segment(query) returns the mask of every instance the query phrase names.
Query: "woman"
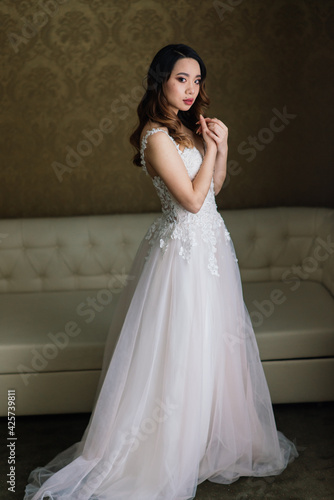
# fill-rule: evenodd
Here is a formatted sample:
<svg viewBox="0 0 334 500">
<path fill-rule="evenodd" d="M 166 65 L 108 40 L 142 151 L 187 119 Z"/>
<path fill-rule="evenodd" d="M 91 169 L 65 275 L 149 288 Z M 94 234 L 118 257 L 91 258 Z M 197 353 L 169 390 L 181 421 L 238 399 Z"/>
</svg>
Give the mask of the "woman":
<svg viewBox="0 0 334 500">
<path fill-rule="evenodd" d="M 270 398 L 249 316 L 244 304 L 237 260 L 229 234 L 217 209 L 214 196 L 221 190 L 226 174 L 227 144 L 227 128 L 219 119 L 203 118 L 202 111 L 209 104 L 205 89 L 206 69 L 198 54 L 186 45 L 167 45 L 156 54 L 148 72 L 146 92 L 138 108 L 139 125 L 130 140 L 136 149 L 134 160 L 151 178 L 162 205 L 162 214 L 149 229 L 138 250 L 131 273 L 132 278 L 124 290 L 111 327 L 112 336 L 120 334 L 114 354 L 107 341 L 97 400 L 89 424 L 81 441 L 59 455 L 49 464 L 32 472 L 25 499 L 184 500 L 195 498 L 197 484 L 207 479 L 227 485 L 242 476 L 278 475 L 297 454 L 295 445 L 276 430 Z"/>
</svg>

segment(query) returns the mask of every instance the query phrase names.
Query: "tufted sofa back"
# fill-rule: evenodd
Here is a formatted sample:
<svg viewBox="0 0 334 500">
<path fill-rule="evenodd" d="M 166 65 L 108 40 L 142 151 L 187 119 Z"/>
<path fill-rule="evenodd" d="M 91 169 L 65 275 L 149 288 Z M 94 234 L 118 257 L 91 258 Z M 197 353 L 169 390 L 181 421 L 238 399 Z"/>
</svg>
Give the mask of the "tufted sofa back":
<svg viewBox="0 0 334 500">
<path fill-rule="evenodd" d="M 0 220 L 0 292 L 21 292 L 98 289 L 112 286 L 121 288 L 125 283 L 124 279 L 129 272 L 135 254 L 141 240 L 150 224 L 159 214 L 145 214 L 103 215 L 60 218 L 9 219 Z M 293 280 L 297 276 L 322 282 L 334 296 L 334 210 L 323 208 L 277 208 L 221 211 L 234 243 L 243 281 Z"/>
<path fill-rule="evenodd" d="M 280 280 L 290 283 L 297 280 L 306 279 L 323 283 L 334 296 L 334 210 L 325 208 L 285 207 L 278 208 L 235 210 L 225 212 L 223 216 L 226 224 L 230 230 L 238 258 L 242 281 L 247 282 L 252 282 Z"/>
</svg>

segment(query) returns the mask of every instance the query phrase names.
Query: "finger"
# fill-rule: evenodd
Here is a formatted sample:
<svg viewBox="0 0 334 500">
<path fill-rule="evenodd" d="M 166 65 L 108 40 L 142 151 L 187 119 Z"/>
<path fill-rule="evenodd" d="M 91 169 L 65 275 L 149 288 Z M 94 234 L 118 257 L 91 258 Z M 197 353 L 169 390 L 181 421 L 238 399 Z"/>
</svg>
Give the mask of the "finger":
<svg viewBox="0 0 334 500">
<path fill-rule="evenodd" d="M 209 119 L 211 123 L 215 123 L 221 127 L 221 128 L 226 129 L 227 129 L 227 126 L 220 120 L 216 118 L 211 118 Z"/>
<path fill-rule="evenodd" d="M 203 116 L 201 114 L 200 117 L 200 122 L 202 130 L 202 133 L 207 131 L 208 129 L 206 122 Z"/>
<path fill-rule="evenodd" d="M 203 117 L 204 120 L 207 124 L 211 119 L 207 117 Z M 196 124 L 200 124 L 200 120 L 196 122 Z M 204 115 L 199 115 L 202 116 Z"/>
<path fill-rule="evenodd" d="M 224 133 L 223 129 L 217 123 L 213 122 L 212 122 L 208 124 L 208 128 L 218 136 L 222 137 L 222 136 Z"/>
<path fill-rule="evenodd" d="M 205 121 L 203 116 L 201 114 L 199 117 L 199 121 L 195 123 L 198 124 L 199 124 L 199 126 L 196 131 L 197 134 L 202 134 L 203 132 L 203 125 L 202 127 L 203 123 L 205 126 Z"/>
<path fill-rule="evenodd" d="M 208 128 L 213 131 L 215 132 L 215 134 L 219 136 L 222 140 L 226 137 L 227 137 L 227 128 L 222 128 L 219 123 L 218 125 L 216 122 L 212 122 L 208 124 Z"/>
<path fill-rule="evenodd" d="M 199 119 L 196 123 L 196 125 L 199 125 L 197 129 L 198 130 L 195 130 L 196 135 L 197 134 L 200 134 L 202 129 L 201 126 L 201 116 L 200 114 Z"/>
<path fill-rule="evenodd" d="M 218 126 L 223 130 L 225 131 L 228 130 L 225 124 L 219 120 L 216 119 L 212 122 L 214 123 Z"/>
</svg>

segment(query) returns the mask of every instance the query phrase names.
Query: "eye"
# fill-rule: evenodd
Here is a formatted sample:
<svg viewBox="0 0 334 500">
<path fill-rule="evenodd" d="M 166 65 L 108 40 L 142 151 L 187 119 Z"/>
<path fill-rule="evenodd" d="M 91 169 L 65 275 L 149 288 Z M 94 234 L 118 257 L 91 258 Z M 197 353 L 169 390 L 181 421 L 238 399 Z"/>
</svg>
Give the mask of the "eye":
<svg viewBox="0 0 334 500">
<path fill-rule="evenodd" d="M 178 81 L 182 82 L 182 83 L 186 81 L 187 80 L 183 77 L 179 77 L 178 80 Z"/>
<path fill-rule="evenodd" d="M 197 79 L 195 82 L 195 83 L 200 85 L 201 81 L 201 79 Z"/>
</svg>

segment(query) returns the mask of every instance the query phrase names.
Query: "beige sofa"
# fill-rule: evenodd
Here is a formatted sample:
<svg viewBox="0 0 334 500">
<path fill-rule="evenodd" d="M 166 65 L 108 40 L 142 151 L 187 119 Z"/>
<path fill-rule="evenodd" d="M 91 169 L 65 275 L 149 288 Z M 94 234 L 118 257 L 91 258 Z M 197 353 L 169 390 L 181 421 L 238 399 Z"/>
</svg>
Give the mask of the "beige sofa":
<svg viewBox="0 0 334 500">
<path fill-rule="evenodd" d="M 0 415 L 7 415 L 7 390 L 16 389 L 16 414 L 31 414 L 85 412 L 91 410 L 101 365 L 104 343 L 120 292 L 127 280 L 131 264 L 139 243 L 150 224 L 158 214 L 150 214 L 70 217 L 66 218 L 12 219 L 0 220 Z M 322 208 L 293 208 L 289 207 L 227 211 L 222 213 L 235 245 L 243 282 L 245 301 L 252 319 L 273 403 L 334 400 L 334 210 Z"/>
</svg>

